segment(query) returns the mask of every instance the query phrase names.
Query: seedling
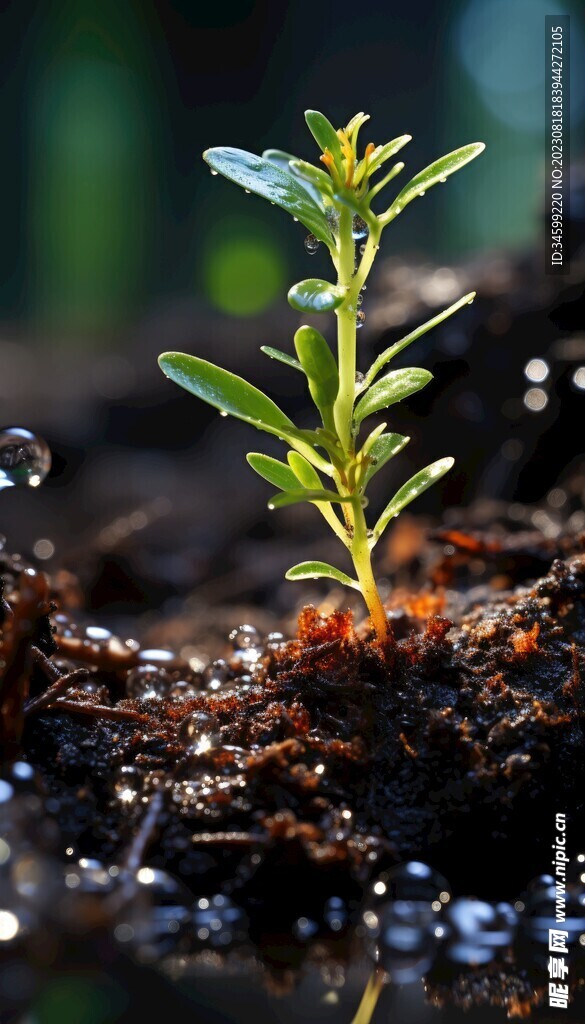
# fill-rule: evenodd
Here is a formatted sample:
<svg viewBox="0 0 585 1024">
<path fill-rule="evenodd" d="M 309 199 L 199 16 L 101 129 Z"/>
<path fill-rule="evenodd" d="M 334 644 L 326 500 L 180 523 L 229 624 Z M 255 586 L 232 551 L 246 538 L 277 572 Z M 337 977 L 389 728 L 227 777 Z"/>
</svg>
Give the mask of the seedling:
<svg viewBox="0 0 585 1024">
<path fill-rule="evenodd" d="M 397 161 L 384 173 L 385 165 L 412 139 L 405 134 L 383 145 L 368 144 L 358 160 L 358 134 L 368 115 L 359 112 L 343 130 L 336 131 L 326 117 L 317 111 L 307 111 L 306 122 L 321 151 L 321 168 L 277 150 L 267 150 L 261 157 L 234 148 L 212 148 L 203 155 L 212 170 L 287 211 L 310 231 L 304 247 L 313 254 L 322 242 L 328 248 L 337 276 L 336 283 L 312 278 L 292 286 L 287 297 L 293 309 L 309 314 L 335 313 L 337 320 L 337 361 L 323 335 L 312 326 L 301 326 L 294 336 L 295 356 L 264 346 L 265 354 L 288 365 L 304 376 L 321 422 L 315 429 L 299 429 L 266 395 L 238 376 L 196 356 L 167 352 L 158 359 L 163 372 L 178 384 L 220 410 L 278 437 L 290 447 L 286 463 L 255 451 L 246 457 L 252 469 L 279 490 L 268 502 L 272 510 L 304 501 L 315 505 L 348 552 L 355 568 L 355 578 L 322 561 L 306 561 L 292 567 L 285 575 L 290 580 L 326 577 L 360 591 L 367 606 L 375 633 L 381 642 L 389 637 L 389 625 L 372 570 L 372 551 L 393 518 L 453 466 L 453 458 L 442 458 L 416 473 L 394 494 L 371 529 L 366 523 L 367 487 L 376 473 L 405 447 L 410 438 L 388 431 L 382 422 L 359 441 L 363 423 L 372 415 L 415 394 L 432 380 L 430 371 L 414 367 L 382 372 L 397 354 L 475 298 L 473 291 L 385 350 L 364 374 L 356 372 L 356 335 L 365 318 L 360 308 L 362 293 L 376 255 L 383 230 L 416 198 L 482 153 L 483 143 L 472 143 L 447 154 L 418 173 L 380 214 L 371 205 L 405 165 Z"/>
</svg>

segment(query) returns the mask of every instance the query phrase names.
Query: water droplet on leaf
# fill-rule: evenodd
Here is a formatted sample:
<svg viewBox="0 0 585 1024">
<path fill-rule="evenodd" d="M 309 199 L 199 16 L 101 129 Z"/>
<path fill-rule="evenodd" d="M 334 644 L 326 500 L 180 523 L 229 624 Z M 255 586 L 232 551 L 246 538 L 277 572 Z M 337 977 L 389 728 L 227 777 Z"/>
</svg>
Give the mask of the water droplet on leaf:
<svg viewBox="0 0 585 1024">
<path fill-rule="evenodd" d="M 320 243 L 318 239 L 312 234 L 309 234 L 304 241 L 304 245 L 306 250 L 308 254 L 312 255 L 316 253 L 319 247 Z"/>
<path fill-rule="evenodd" d="M 359 310 L 356 315 L 356 328 L 358 329 L 362 327 L 366 320 L 366 316 L 365 311 Z"/>
</svg>

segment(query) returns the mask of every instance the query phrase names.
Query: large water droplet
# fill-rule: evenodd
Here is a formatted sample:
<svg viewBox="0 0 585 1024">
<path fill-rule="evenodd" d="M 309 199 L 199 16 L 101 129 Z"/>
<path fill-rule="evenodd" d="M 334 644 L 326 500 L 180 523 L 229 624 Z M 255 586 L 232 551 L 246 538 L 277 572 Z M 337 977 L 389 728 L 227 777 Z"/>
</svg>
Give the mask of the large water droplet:
<svg viewBox="0 0 585 1024">
<path fill-rule="evenodd" d="M 568 932 L 568 945 L 574 943 L 578 938 L 580 934 L 585 932 L 585 890 L 583 886 L 567 886 L 566 893 L 566 900 L 564 905 L 565 919 L 563 923 L 556 925 L 556 885 L 538 889 L 527 899 L 525 911 L 522 916 L 522 927 L 533 941 L 548 945 L 549 937 L 549 929 L 560 929 Z"/>
<path fill-rule="evenodd" d="M 498 951 L 504 949 L 512 943 L 514 936 L 516 917 L 514 910 L 507 905 L 493 906 L 483 901 L 469 898 L 462 898 L 454 901 L 446 913 L 446 920 L 453 932 L 447 947 L 447 955 L 453 962 L 471 965 L 479 965 L 488 963 L 497 955 Z"/>
<path fill-rule="evenodd" d="M 230 642 L 235 650 L 241 650 L 251 647 L 256 648 L 261 644 L 261 638 L 259 632 L 253 625 L 245 624 L 236 628 L 231 631 L 228 638 Z"/>
<path fill-rule="evenodd" d="M 159 961 L 160 957 L 171 952 L 190 928 L 192 896 L 187 887 L 163 870 L 146 866 L 136 871 L 137 898 L 126 910 L 114 931 L 115 938 L 122 943 L 129 943 L 136 950 L 139 960 L 143 962 Z"/>
<path fill-rule="evenodd" d="M 179 727 L 178 736 L 181 742 L 185 745 L 189 752 L 197 756 L 204 754 L 218 746 L 220 741 L 220 732 L 219 723 L 214 716 L 202 711 L 194 711 L 183 720 Z"/>
<path fill-rule="evenodd" d="M 227 682 L 229 675 L 228 667 L 224 660 L 217 659 L 204 669 L 203 676 L 203 682 L 205 688 L 212 691 L 216 691 Z"/>
<path fill-rule="evenodd" d="M 362 327 L 365 322 L 366 318 L 366 314 L 363 310 L 359 310 L 356 314 L 356 328 L 358 329 Z"/>
<path fill-rule="evenodd" d="M 449 902 L 451 893 L 449 883 L 441 874 L 422 862 L 410 861 L 399 865 L 379 875 L 370 887 L 371 895 L 379 899 L 408 900 L 427 902 L 437 910 L 444 904 Z"/>
<path fill-rule="evenodd" d="M 10 427 L 0 430 L 0 490 L 7 487 L 18 486 L 25 486 L 36 487 L 46 478 L 51 466 L 51 453 L 46 443 L 42 438 L 23 428 L 17 427 Z"/>
<path fill-rule="evenodd" d="M 353 216 L 352 229 L 352 237 L 356 240 L 360 240 L 365 238 L 368 236 L 369 230 L 366 222 L 358 215 Z"/>
<path fill-rule="evenodd" d="M 316 253 L 319 247 L 320 243 L 318 239 L 312 234 L 309 234 L 304 241 L 304 245 L 306 250 L 308 254 L 312 255 Z"/>
<path fill-rule="evenodd" d="M 366 947 L 372 959 L 391 975 L 393 981 L 401 985 L 419 980 L 432 965 L 438 942 L 435 932 L 435 924 L 430 904 L 399 900 L 395 901 L 390 900 L 374 909 L 369 908 L 364 911 L 362 919 L 366 930 Z"/>
<path fill-rule="evenodd" d="M 152 664 L 138 666 L 129 672 L 126 682 L 126 690 L 128 697 L 136 699 L 149 699 L 167 696 L 172 685 L 172 679 L 164 669 Z"/>
</svg>

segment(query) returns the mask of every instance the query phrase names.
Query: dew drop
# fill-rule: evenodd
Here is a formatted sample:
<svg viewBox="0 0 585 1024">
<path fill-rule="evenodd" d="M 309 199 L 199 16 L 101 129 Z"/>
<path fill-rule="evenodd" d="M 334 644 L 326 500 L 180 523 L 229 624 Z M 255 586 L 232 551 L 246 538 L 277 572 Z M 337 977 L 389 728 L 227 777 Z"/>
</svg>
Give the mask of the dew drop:
<svg viewBox="0 0 585 1024">
<path fill-rule="evenodd" d="M 213 176 L 217 176 L 219 172 L 213 169 L 211 171 L 211 175 Z"/>
<path fill-rule="evenodd" d="M 308 254 L 312 255 L 316 253 L 319 247 L 320 243 L 318 239 L 312 234 L 309 234 L 304 241 L 304 245 L 306 250 Z"/>
<path fill-rule="evenodd" d="M 356 328 L 361 328 L 365 322 L 366 318 L 366 313 L 362 310 L 358 310 L 356 317 Z"/>
<path fill-rule="evenodd" d="M 220 416 L 224 418 L 227 418 L 228 414 L 225 410 L 221 410 L 220 412 Z"/>
<path fill-rule="evenodd" d="M 187 748 L 189 752 L 197 756 L 204 754 L 218 746 L 220 741 L 220 729 L 218 720 L 212 715 L 202 711 L 195 711 L 182 720 L 178 732 L 178 738 Z"/>
<path fill-rule="evenodd" d="M 221 686 L 225 684 L 228 679 L 229 672 L 225 661 L 221 660 L 216 660 L 210 665 L 206 667 L 203 673 L 203 677 L 204 687 L 209 690 L 214 691 L 218 690 Z"/>
<path fill-rule="evenodd" d="M 360 291 L 357 296 L 356 300 L 356 304 L 359 308 L 362 305 L 363 301 L 363 296 Z"/>
<path fill-rule="evenodd" d="M 364 254 L 366 250 L 366 246 L 367 245 L 363 244 L 359 246 L 359 251 L 361 255 L 365 255 Z"/>
<path fill-rule="evenodd" d="M 423 190 L 418 193 L 418 197 L 423 197 L 425 195 L 425 191 Z"/>
<path fill-rule="evenodd" d="M 234 649 L 240 650 L 251 647 L 258 647 L 261 642 L 261 638 L 257 629 L 253 625 L 245 624 L 236 628 L 231 631 L 228 638 Z"/>
<path fill-rule="evenodd" d="M 24 428 L 16 427 L 10 427 L 0 430 L 0 490 L 7 487 L 18 486 L 38 487 L 47 475 L 51 466 L 51 454 L 47 444 L 41 437 Z"/>
<path fill-rule="evenodd" d="M 293 217 L 293 221 L 296 223 L 300 222 L 299 221 L 299 218 L 297 217 Z"/>
<path fill-rule="evenodd" d="M 446 176 L 441 176 L 439 180 L 440 182 L 441 183 L 445 183 L 447 180 Z"/>
<path fill-rule="evenodd" d="M 353 217 L 352 228 L 352 236 L 355 241 L 367 238 L 369 231 L 367 224 L 358 214 Z"/>
<path fill-rule="evenodd" d="M 250 190 L 246 189 L 244 190 L 246 194 L 251 194 Z"/>
<path fill-rule="evenodd" d="M 153 664 L 145 664 L 132 669 L 128 674 L 126 682 L 126 690 L 128 697 L 135 699 L 151 699 L 167 696 L 172 684 L 172 680 L 166 671 Z"/>
</svg>

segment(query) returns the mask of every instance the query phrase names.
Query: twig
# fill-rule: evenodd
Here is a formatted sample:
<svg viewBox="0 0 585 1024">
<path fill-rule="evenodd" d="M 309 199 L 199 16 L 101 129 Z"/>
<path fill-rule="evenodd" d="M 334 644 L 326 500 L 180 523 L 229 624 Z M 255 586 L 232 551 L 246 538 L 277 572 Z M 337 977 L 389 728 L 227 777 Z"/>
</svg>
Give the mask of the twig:
<svg viewBox="0 0 585 1024">
<path fill-rule="evenodd" d="M 158 822 L 159 817 L 163 807 L 163 795 L 162 791 L 156 791 L 151 798 L 147 810 L 142 819 L 125 856 L 122 863 L 124 868 L 131 873 L 135 873 L 143 862 L 145 850 L 151 841 Z"/>
<path fill-rule="evenodd" d="M 126 721 L 134 721 L 139 724 L 148 722 L 148 717 L 134 710 L 120 708 L 80 701 L 67 700 L 59 697 L 54 703 L 42 709 L 46 712 L 66 712 L 83 714 L 102 719 Z"/>
<path fill-rule="evenodd" d="M 31 652 L 34 661 L 39 664 L 45 673 L 53 682 L 51 686 L 37 697 L 27 703 L 24 710 L 25 715 L 42 710 L 52 704 L 67 690 L 85 681 L 88 677 L 88 670 L 83 668 L 68 673 L 60 674 L 58 669 L 45 654 L 36 647 L 32 645 Z"/>
</svg>

